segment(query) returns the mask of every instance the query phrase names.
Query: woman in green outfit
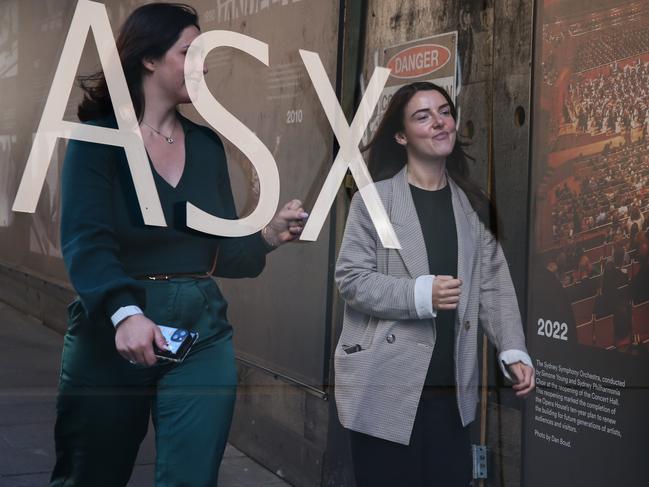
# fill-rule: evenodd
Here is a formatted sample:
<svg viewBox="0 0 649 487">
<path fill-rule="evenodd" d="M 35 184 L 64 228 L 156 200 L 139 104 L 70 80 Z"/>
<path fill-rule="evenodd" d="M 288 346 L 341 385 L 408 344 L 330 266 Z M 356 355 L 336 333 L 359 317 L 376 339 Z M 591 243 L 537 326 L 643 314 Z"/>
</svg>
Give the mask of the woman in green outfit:
<svg viewBox="0 0 649 487">
<path fill-rule="evenodd" d="M 124 486 L 128 482 L 140 443 L 145 436 L 151 414 L 156 432 L 156 486 L 216 486 L 219 465 L 226 444 L 235 398 L 236 378 L 231 327 L 226 318 L 226 303 L 211 275 L 233 278 L 256 276 L 262 271 L 268 251 L 299 236 L 307 216 L 297 199 L 287 203 L 261 232 L 242 238 L 217 238 L 188 229 L 183 216 L 187 200 L 219 218 L 237 219 L 222 142 L 213 132 L 186 119 L 175 110 L 178 104 L 190 102 L 184 83 L 184 58 L 190 43 L 200 34 L 196 10 L 185 5 L 154 3 L 137 8 L 126 21 L 116 42 L 136 111 L 168 227 L 146 226 L 142 219 L 124 151 L 116 147 L 70 140 L 63 168 L 61 238 L 64 259 L 73 285 L 79 296 L 69 307 L 69 327 L 64 341 L 55 433 L 57 459 L 50 486 Z M 78 111 L 81 121 L 105 127 L 117 127 L 104 77 L 98 74 L 81 82 L 87 94 Z M 153 344 L 165 349 L 166 343 L 156 324 L 197 331 L 200 337 L 184 361 L 178 364 L 155 359 Z"/>
</svg>

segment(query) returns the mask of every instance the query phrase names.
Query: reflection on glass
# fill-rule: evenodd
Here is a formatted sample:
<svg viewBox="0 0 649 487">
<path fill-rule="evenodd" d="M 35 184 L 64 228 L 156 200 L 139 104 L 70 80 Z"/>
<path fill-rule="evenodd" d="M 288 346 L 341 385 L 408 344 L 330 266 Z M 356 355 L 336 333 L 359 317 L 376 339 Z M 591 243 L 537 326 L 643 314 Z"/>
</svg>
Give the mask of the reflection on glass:
<svg viewBox="0 0 649 487">
<path fill-rule="evenodd" d="M 0 6 L 0 80 L 16 76 L 18 72 L 17 62 L 18 58 L 18 41 L 17 37 L 18 27 L 18 8 L 17 1 L 5 1 Z"/>
<path fill-rule="evenodd" d="M 0 135 L 0 227 L 8 227 L 13 220 L 13 214 L 11 210 L 12 201 L 10 197 L 11 191 L 10 184 L 13 179 L 15 168 L 15 162 L 12 155 L 16 140 L 16 135 Z"/>
<path fill-rule="evenodd" d="M 60 208 L 59 185 L 59 177 L 62 159 L 61 152 L 65 144 L 60 143 L 54 153 L 47 174 L 43 188 L 43 192 L 36 211 L 30 221 L 29 251 L 48 256 L 62 258 L 59 240 L 59 214 Z"/>
</svg>

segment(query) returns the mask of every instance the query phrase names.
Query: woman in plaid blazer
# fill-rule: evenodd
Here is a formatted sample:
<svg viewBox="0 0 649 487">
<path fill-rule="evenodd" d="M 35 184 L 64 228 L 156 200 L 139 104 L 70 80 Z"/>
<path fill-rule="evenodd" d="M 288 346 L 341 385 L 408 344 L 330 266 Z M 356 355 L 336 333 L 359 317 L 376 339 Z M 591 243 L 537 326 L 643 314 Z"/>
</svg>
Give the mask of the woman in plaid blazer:
<svg viewBox="0 0 649 487">
<path fill-rule="evenodd" d="M 353 198 L 334 276 L 346 305 L 342 333 L 335 351 L 336 400 L 341 423 L 351 431 L 352 454 L 358 486 L 467 486 L 471 477 L 470 437 L 467 425 L 474 420 L 478 398 L 477 330 L 479 324 L 498 350 L 504 374 L 515 382 L 516 395 L 524 397 L 534 389 L 534 370 L 526 349 L 517 302 L 507 264 L 495 233 L 495 213 L 488 197 L 469 179 L 466 158 L 456 138 L 456 109 L 445 90 L 431 83 L 414 83 L 397 90 L 370 145 L 369 168 L 402 248 L 383 249 L 360 193 Z"/>
</svg>

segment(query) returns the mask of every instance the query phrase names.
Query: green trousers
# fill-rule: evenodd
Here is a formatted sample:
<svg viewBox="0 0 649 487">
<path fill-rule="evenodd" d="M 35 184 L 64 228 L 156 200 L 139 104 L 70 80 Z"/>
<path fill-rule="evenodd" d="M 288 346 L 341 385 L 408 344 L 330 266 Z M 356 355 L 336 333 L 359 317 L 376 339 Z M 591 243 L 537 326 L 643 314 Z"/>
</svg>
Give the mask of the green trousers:
<svg viewBox="0 0 649 487">
<path fill-rule="evenodd" d="M 145 315 L 158 324 L 190 329 L 199 332 L 199 339 L 183 363 L 160 362 L 152 367 L 131 364 L 116 352 L 113 324 L 107 319 L 92 321 L 87 318 L 79 301 L 72 303 L 69 309 L 69 326 L 64 342 L 59 389 L 55 435 L 57 459 L 49 487 L 124 487 L 129 480 L 140 444 L 146 434 L 151 415 L 155 426 L 156 448 L 155 487 L 205 487 L 217 485 L 218 470 L 229 432 L 236 392 L 236 374 L 232 341 L 232 329 L 225 318 L 227 305 L 213 280 L 176 279 L 169 281 L 143 281 L 146 291 Z"/>
</svg>

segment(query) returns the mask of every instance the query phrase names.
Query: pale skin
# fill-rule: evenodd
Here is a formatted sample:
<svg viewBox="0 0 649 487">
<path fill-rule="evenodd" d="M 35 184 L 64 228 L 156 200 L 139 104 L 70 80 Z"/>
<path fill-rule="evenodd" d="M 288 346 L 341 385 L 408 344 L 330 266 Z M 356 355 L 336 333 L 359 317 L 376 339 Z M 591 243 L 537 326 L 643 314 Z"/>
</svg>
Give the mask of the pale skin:
<svg viewBox="0 0 649 487">
<path fill-rule="evenodd" d="M 143 59 L 145 73 L 142 84 L 145 101 L 145 109 L 142 117 L 141 130 L 146 150 L 157 173 L 171 186 L 175 188 L 181 180 L 185 165 L 185 143 L 184 134 L 176 115 L 176 105 L 191 102 L 184 83 L 184 62 L 186 53 L 191 43 L 200 33 L 196 27 L 190 26 L 183 30 L 177 42 L 159 59 Z M 137 314 L 124 319 L 117 328 L 115 336 L 116 347 L 121 356 L 130 362 L 148 366 L 154 365 L 157 361 L 153 349 L 153 342 L 161 349 L 167 348 L 166 341 L 155 323 L 142 314 Z M 300 201 L 295 199 L 288 202 L 278 211 L 262 233 L 264 239 L 271 245 L 276 247 L 299 238 L 308 215 L 304 210 Z M 174 143 L 170 144 L 166 141 L 166 137 L 173 137 Z"/>
<path fill-rule="evenodd" d="M 424 190 L 437 190 L 446 186 L 446 159 L 451 154 L 457 138 L 456 124 L 447 101 L 439 92 L 432 90 L 417 92 L 409 101 L 404 110 L 404 129 L 395 134 L 395 140 L 405 147 L 407 155 L 407 171 L 409 183 Z M 437 275 L 433 281 L 432 299 L 433 308 L 437 310 L 456 310 L 460 299 L 462 284 L 460 279 L 446 275 Z M 530 394 L 535 388 L 534 370 L 520 361 L 507 366 L 514 379 L 513 389 L 518 397 L 524 397 Z"/>
</svg>

